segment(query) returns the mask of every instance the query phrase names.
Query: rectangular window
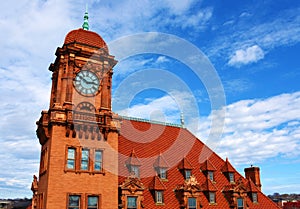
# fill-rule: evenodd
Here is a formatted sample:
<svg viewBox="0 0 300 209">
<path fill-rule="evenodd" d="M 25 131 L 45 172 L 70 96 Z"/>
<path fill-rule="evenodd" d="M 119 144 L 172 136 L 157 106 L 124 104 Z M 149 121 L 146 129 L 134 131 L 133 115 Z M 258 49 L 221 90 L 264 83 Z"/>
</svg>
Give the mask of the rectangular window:
<svg viewBox="0 0 300 209">
<path fill-rule="evenodd" d="M 68 148 L 67 159 L 67 169 L 75 169 L 75 165 L 76 149 L 74 148 Z"/>
<path fill-rule="evenodd" d="M 89 168 L 89 150 L 87 149 L 83 149 L 81 155 L 81 170 L 88 170 Z"/>
<path fill-rule="evenodd" d="M 238 205 L 237 209 L 244 209 L 244 202 L 242 198 L 238 198 L 237 201 L 237 207 Z"/>
<path fill-rule="evenodd" d="M 229 180 L 230 182 L 234 182 L 234 173 L 230 172 L 229 175 Z"/>
<path fill-rule="evenodd" d="M 162 179 L 167 179 L 167 172 L 166 174 L 167 170 L 166 168 L 159 168 L 159 172 L 158 176 Z"/>
<path fill-rule="evenodd" d="M 163 191 L 155 191 L 156 203 L 161 203 L 159 204 L 163 203 Z"/>
<path fill-rule="evenodd" d="M 208 176 L 211 181 L 214 181 L 214 172 L 212 171 L 208 171 Z"/>
<path fill-rule="evenodd" d="M 134 197 L 131 196 L 127 197 L 127 209 L 137 209 L 137 197 Z"/>
<path fill-rule="evenodd" d="M 69 195 L 68 204 L 68 209 L 79 209 L 80 207 L 80 197 L 82 196 L 78 195 Z"/>
<path fill-rule="evenodd" d="M 196 205 L 196 198 L 188 198 L 188 209 L 196 209 L 197 208 Z"/>
<path fill-rule="evenodd" d="M 139 168 L 139 166 L 131 165 L 130 169 L 131 168 L 130 170 L 132 174 L 138 178 L 140 177 Z"/>
<path fill-rule="evenodd" d="M 185 178 L 186 180 L 190 178 L 191 176 L 191 170 L 185 170 Z"/>
<path fill-rule="evenodd" d="M 88 204 L 87 209 L 98 209 L 99 207 L 99 197 L 97 196 L 88 196 Z"/>
<path fill-rule="evenodd" d="M 253 193 L 252 194 L 252 199 L 253 203 L 257 203 L 258 202 L 257 193 L 255 192 Z"/>
<path fill-rule="evenodd" d="M 102 171 L 102 154 L 103 154 L 101 150 L 95 150 L 94 163 L 94 170 L 97 171 Z"/>
<path fill-rule="evenodd" d="M 215 194 L 215 192 L 209 192 L 209 202 L 212 203 L 216 203 Z"/>
</svg>

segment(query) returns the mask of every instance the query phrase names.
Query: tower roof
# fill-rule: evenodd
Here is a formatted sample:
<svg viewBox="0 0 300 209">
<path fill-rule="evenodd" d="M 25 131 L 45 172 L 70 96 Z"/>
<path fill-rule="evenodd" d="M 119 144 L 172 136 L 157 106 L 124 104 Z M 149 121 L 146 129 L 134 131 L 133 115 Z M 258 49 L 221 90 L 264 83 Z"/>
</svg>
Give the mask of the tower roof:
<svg viewBox="0 0 300 209">
<path fill-rule="evenodd" d="M 82 29 L 83 28 L 81 28 L 70 31 L 66 36 L 64 42 L 64 44 L 78 43 L 81 44 L 86 45 L 100 49 L 101 48 L 103 48 L 108 54 L 108 49 L 107 45 L 100 35 L 94 32 Z"/>
</svg>

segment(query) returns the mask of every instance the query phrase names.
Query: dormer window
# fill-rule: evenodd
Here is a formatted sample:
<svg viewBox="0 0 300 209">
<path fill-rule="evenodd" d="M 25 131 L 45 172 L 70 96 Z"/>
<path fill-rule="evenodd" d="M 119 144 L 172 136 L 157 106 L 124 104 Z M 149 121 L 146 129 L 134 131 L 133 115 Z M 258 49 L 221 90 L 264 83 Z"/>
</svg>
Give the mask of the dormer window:
<svg viewBox="0 0 300 209">
<path fill-rule="evenodd" d="M 167 169 L 165 168 L 158 168 L 158 176 L 162 179 L 167 179 Z"/>
<path fill-rule="evenodd" d="M 187 180 L 191 177 L 192 173 L 191 170 L 185 170 L 185 179 Z"/>
<path fill-rule="evenodd" d="M 156 160 L 155 161 L 153 165 L 153 166 L 156 171 L 159 178 L 162 179 L 166 180 L 167 178 L 167 170 L 169 166 L 168 164 L 162 155 L 160 154 Z"/>
<path fill-rule="evenodd" d="M 180 205 L 184 206 L 185 209 L 198 209 L 202 207 L 201 203 L 201 199 L 200 196 L 202 195 L 201 192 L 201 188 L 202 188 L 197 181 L 196 177 L 192 175 L 189 179 L 184 181 L 184 184 L 177 185 L 177 186 L 174 192 L 179 201 Z"/>
<path fill-rule="evenodd" d="M 197 204 L 197 202 L 196 198 L 192 197 L 188 198 L 188 209 L 197 209 L 197 205 L 196 207 Z"/>
<path fill-rule="evenodd" d="M 156 175 L 150 183 L 149 186 L 149 190 L 150 190 L 152 194 L 156 204 L 159 205 L 165 204 L 164 203 L 164 192 L 166 189 L 166 188 L 162 180 L 157 176 Z"/>
<path fill-rule="evenodd" d="M 229 172 L 228 175 L 230 183 L 234 183 L 235 182 L 234 177 L 234 173 L 233 172 Z"/>
<path fill-rule="evenodd" d="M 130 176 L 134 176 L 135 177 L 140 178 L 140 168 L 141 164 L 139 159 L 137 157 L 133 149 L 129 157 L 126 161 L 125 163 L 128 169 Z"/>
<path fill-rule="evenodd" d="M 140 173 L 139 166 L 134 165 L 130 165 L 130 171 L 131 175 L 136 176 L 134 177 L 140 178 Z"/>
<path fill-rule="evenodd" d="M 253 203 L 258 203 L 258 197 L 256 192 L 253 192 L 252 195 L 252 199 Z"/>
<path fill-rule="evenodd" d="M 210 204 L 212 204 L 216 203 L 216 193 L 214 192 L 209 192 L 209 200 Z"/>
<path fill-rule="evenodd" d="M 244 202 L 243 198 L 237 198 L 237 209 L 244 209 Z"/>
<path fill-rule="evenodd" d="M 212 181 L 214 181 L 214 172 L 212 171 L 208 171 L 208 178 Z"/>
<path fill-rule="evenodd" d="M 164 203 L 163 198 L 164 191 L 155 191 L 155 200 L 156 204 L 163 204 Z"/>
<path fill-rule="evenodd" d="M 216 169 L 212 163 L 207 159 L 206 161 L 202 163 L 200 167 L 200 171 L 204 173 L 203 174 L 207 176 L 207 180 L 208 179 L 213 182 L 214 182 L 215 178 L 214 177 L 214 171 L 216 171 Z"/>
<path fill-rule="evenodd" d="M 211 205 L 215 205 L 216 203 L 216 193 L 218 190 L 215 186 L 213 182 L 210 179 L 206 179 L 206 180 L 201 186 L 203 192 L 205 196 Z"/>
<path fill-rule="evenodd" d="M 128 196 L 127 199 L 127 209 L 137 209 L 137 197 L 133 196 Z"/>
<path fill-rule="evenodd" d="M 191 164 L 188 160 L 187 158 L 183 158 L 178 165 L 178 168 L 181 172 L 185 179 L 186 180 L 190 179 L 190 178 L 192 175 L 192 170 L 193 168 Z"/>
<path fill-rule="evenodd" d="M 226 158 L 226 160 L 222 168 L 221 169 L 222 173 L 223 173 L 231 184 L 234 184 L 235 182 L 235 180 L 234 176 L 235 170 L 228 160 L 228 158 Z"/>
</svg>

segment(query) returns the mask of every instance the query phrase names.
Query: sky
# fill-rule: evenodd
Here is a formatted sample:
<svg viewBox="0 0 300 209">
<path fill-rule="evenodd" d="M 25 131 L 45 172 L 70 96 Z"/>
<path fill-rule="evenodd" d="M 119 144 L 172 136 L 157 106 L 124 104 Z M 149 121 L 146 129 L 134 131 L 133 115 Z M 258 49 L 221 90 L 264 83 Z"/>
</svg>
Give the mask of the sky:
<svg viewBox="0 0 300 209">
<path fill-rule="evenodd" d="M 267 194 L 280 193 L 300 193 L 300 44 L 300 1 L 292 0 L 288 3 L 283 0 L 246 1 L 230 0 L 225 1 L 207 0 L 121 0 L 117 1 L 99 0 L 12 0 L 1 2 L 0 25 L 0 94 L 0 198 L 32 197 L 30 189 L 33 174 L 38 174 L 40 150 L 40 146 L 35 133 L 36 127 L 35 122 L 39 119 L 41 111 L 49 108 L 51 81 L 51 74 L 48 70 L 50 63 L 54 62 L 56 48 L 62 46 L 66 34 L 70 31 L 81 27 L 86 6 L 88 4 L 90 30 L 97 32 L 107 43 L 111 53 L 120 62 L 114 67 L 113 86 L 113 111 L 121 115 L 179 124 L 183 113 L 184 125 L 202 141 L 206 143 L 223 159 L 227 157 L 240 173 L 244 175 L 244 168 L 253 165 L 261 168 L 262 191 Z"/>
</svg>

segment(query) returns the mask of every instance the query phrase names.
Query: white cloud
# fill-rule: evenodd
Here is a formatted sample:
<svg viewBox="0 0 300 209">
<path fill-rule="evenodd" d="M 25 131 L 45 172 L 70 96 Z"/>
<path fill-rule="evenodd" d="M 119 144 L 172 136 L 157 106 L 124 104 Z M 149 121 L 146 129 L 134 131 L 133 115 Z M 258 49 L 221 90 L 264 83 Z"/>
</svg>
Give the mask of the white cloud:
<svg viewBox="0 0 300 209">
<path fill-rule="evenodd" d="M 169 94 L 158 98 L 150 98 L 146 99 L 144 103 L 140 103 L 127 108 L 126 109 L 118 110 L 117 113 L 121 115 L 134 117 L 157 121 L 164 122 L 179 124 L 180 122 L 180 116 L 181 112 L 183 112 L 185 116 L 191 116 L 194 112 L 187 107 L 192 107 L 194 100 L 188 92 L 179 92 L 175 91 L 173 92 L 169 92 Z M 185 112 L 182 111 L 186 110 Z"/>
<path fill-rule="evenodd" d="M 220 154 L 223 158 L 228 157 L 236 164 L 251 164 L 264 161 L 272 157 L 281 155 L 286 158 L 299 156 L 300 136 L 299 126 L 300 118 L 300 92 L 297 92 L 289 94 L 283 94 L 265 99 L 249 100 L 243 100 L 226 106 L 226 116 L 222 139 L 218 141 L 218 146 L 215 151 Z M 205 141 L 208 137 L 211 124 L 210 123 L 211 115 L 207 118 L 201 118 L 201 125 L 197 133 L 197 134 L 201 140 Z"/>
<path fill-rule="evenodd" d="M 299 25 L 300 19 L 300 8 L 295 8 L 288 10 L 283 10 L 278 13 L 274 19 L 258 20 L 258 22 L 252 20 L 252 15 L 245 15 L 237 16 L 234 27 L 227 27 L 227 25 L 218 28 L 218 32 L 223 35 L 211 41 L 211 46 L 205 50 L 210 58 L 227 57 L 230 61 L 233 57 L 232 64 L 246 64 L 238 57 L 243 57 L 243 54 L 247 54 L 245 47 L 255 46 L 256 45 L 264 49 L 263 54 L 259 53 L 261 55 L 256 58 L 257 59 L 266 54 L 270 51 L 277 47 L 294 45 L 300 42 L 300 29 Z M 232 55 L 234 51 L 240 53 Z M 252 11 L 247 13 L 252 13 Z"/>
<path fill-rule="evenodd" d="M 262 49 L 257 45 L 253 45 L 253 46 L 246 48 L 245 50 L 241 49 L 236 51 L 229 61 L 228 64 L 232 66 L 236 66 L 244 64 L 248 64 L 251 63 L 256 62 L 264 58 L 264 53 Z"/>
<path fill-rule="evenodd" d="M 189 114 L 185 123 L 188 129 L 195 133 L 201 141 L 215 147 L 211 147 L 215 151 L 223 158 L 229 157 L 234 164 L 251 164 L 263 162 L 271 157 L 282 156 L 285 158 L 293 158 L 299 156 L 300 150 L 300 107 L 300 92 L 288 94 L 283 94 L 264 99 L 248 100 L 243 100 L 226 106 L 226 115 L 222 138 L 220 139 L 211 139 L 215 142 L 207 141 L 211 130 L 211 121 L 212 115 L 200 118 L 199 129 L 195 130 L 194 123 L 198 120 L 195 115 Z M 176 101 L 170 96 L 166 96 L 149 100 L 143 104 L 137 104 L 129 108 L 118 111 L 119 114 L 165 122 L 179 123 L 180 113 L 180 108 Z M 176 97 L 182 99 L 180 105 L 187 109 L 192 101 L 189 99 L 188 94 L 176 92 Z"/>
</svg>

